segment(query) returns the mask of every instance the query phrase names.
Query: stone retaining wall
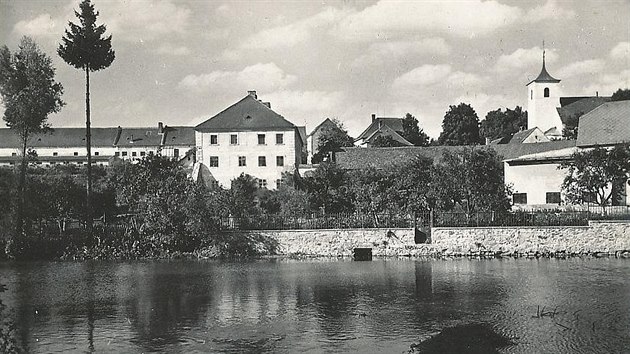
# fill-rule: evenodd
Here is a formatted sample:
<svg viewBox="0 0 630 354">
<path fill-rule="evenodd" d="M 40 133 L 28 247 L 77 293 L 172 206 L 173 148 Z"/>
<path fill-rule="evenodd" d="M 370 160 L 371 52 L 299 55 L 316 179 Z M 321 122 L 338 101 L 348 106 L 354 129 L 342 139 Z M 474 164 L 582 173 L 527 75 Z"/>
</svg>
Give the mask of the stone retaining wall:
<svg viewBox="0 0 630 354">
<path fill-rule="evenodd" d="M 606 222 L 590 222 L 589 226 L 545 227 L 486 227 L 464 228 L 432 228 L 432 246 L 443 255 L 463 255 L 481 253 L 512 255 L 562 253 L 573 254 L 615 253 L 622 251 L 630 250 L 630 222 L 620 222 L 608 221 Z"/>
<path fill-rule="evenodd" d="M 259 236 L 259 239 L 272 240 L 275 245 L 275 254 L 289 256 L 320 256 L 329 257 L 352 256 L 354 248 L 365 247 L 372 248 L 373 255 L 377 257 L 408 256 L 414 257 L 435 256 L 489 256 L 500 255 L 509 256 L 566 254 L 571 255 L 604 253 L 615 254 L 624 251 L 630 251 L 630 221 L 622 222 L 607 221 L 605 222 L 591 222 L 589 226 L 543 227 L 478 227 L 456 228 L 432 228 L 431 233 L 431 244 L 415 244 L 413 229 L 340 229 L 312 230 L 250 231 L 245 233 Z"/>
</svg>

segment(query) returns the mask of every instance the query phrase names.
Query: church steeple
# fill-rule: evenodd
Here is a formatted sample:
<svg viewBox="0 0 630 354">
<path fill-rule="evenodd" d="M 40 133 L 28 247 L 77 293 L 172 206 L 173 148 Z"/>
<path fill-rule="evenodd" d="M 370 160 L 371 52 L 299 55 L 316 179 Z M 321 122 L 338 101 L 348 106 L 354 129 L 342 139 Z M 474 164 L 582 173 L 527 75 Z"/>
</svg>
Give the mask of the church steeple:
<svg viewBox="0 0 630 354">
<path fill-rule="evenodd" d="M 543 48 L 542 67 L 540 74 L 537 77 L 537 78 L 533 80 L 529 83 L 527 85 L 531 84 L 532 82 L 549 83 L 557 83 L 562 81 L 553 77 L 548 73 L 546 69 L 545 56 L 545 51 Z"/>
</svg>

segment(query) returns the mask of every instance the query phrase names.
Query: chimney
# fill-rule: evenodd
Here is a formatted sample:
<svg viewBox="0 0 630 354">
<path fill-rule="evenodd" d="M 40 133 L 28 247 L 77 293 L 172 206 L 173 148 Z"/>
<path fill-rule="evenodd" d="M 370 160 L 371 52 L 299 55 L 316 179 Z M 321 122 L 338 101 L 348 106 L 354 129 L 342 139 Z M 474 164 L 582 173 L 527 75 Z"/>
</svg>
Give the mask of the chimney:
<svg viewBox="0 0 630 354">
<path fill-rule="evenodd" d="M 158 133 L 163 133 L 164 127 L 163 128 L 163 124 L 162 122 L 158 122 Z"/>
<path fill-rule="evenodd" d="M 491 139 L 488 137 L 486 137 L 485 140 L 485 145 L 490 145 Z"/>
<path fill-rule="evenodd" d="M 596 93 L 596 97 L 599 97 L 599 94 L 597 90 Z"/>
<path fill-rule="evenodd" d="M 133 134 L 131 134 L 130 137 L 130 143 L 133 143 L 134 141 Z"/>
<path fill-rule="evenodd" d="M 371 117 L 373 123 L 376 119 L 376 114 L 372 114 Z"/>
<path fill-rule="evenodd" d="M 270 102 L 262 102 L 267 108 L 271 109 L 271 105 Z"/>
<path fill-rule="evenodd" d="M 252 96 L 255 99 L 257 99 L 257 95 L 255 90 L 251 90 L 253 91 L 248 91 L 248 95 Z"/>
<path fill-rule="evenodd" d="M 119 126 L 117 128 L 116 138 L 115 136 L 114 144 L 112 145 L 117 145 L 121 136 L 122 132 L 122 128 L 123 127 Z"/>
</svg>

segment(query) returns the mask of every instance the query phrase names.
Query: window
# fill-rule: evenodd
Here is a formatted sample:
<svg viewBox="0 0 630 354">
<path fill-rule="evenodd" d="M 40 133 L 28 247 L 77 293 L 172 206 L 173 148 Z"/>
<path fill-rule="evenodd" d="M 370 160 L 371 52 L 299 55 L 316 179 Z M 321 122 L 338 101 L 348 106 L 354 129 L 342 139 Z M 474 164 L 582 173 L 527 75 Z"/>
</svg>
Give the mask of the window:
<svg viewBox="0 0 630 354">
<path fill-rule="evenodd" d="M 246 166 L 246 157 L 244 156 L 239 156 L 238 159 L 238 165 L 241 167 Z"/>
<path fill-rule="evenodd" d="M 560 192 L 547 192 L 546 195 L 546 203 L 549 204 L 560 204 L 561 202 L 561 197 Z"/>
<path fill-rule="evenodd" d="M 280 188 L 282 184 L 282 179 L 277 179 L 276 182 L 276 188 Z"/>
<path fill-rule="evenodd" d="M 146 152 L 145 151 L 141 151 L 140 154 L 140 156 L 145 156 L 146 154 Z"/>
<path fill-rule="evenodd" d="M 122 156 L 127 156 L 128 153 L 125 151 L 123 151 L 122 154 Z"/>
<path fill-rule="evenodd" d="M 277 156 L 276 159 L 276 165 L 279 166 L 284 166 L 284 156 Z"/>
<path fill-rule="evenodd" d="M 276 144 L 281 145 L 284 143 L 283 140 L 283 134 L 281 133 L 277 134 L 276 135 Z"/>
<path fill-rule="evenodd" d="M 73 152 L 74 157 L 75 156 L 78 156 L 78 152 Z"/>
<path fill-rule="evenodd" d="M 258 144 L 261 145 L 265 145 L 265 134 L 258 134 Z"/>
<path fill-rule="evenodd" d="M 264 167 L 265 165 L 266 167 L 266 157 L 264 156 L 259 156 L 258 159 L 258 166 Z"/>
<path fill-rule="evenodd" d="M 530 99 L 533 99 L 533 90 L 530 90 Z"/>
<path fill-rule="evenodd" d="M 258 179 L 258 187 L 261 188 L 267 188 L 267 180 L 263 179 Z"/>
<path fill-rule="evenodd" d="M 545 88 L 544 91 L 544 97 L 548 97 L 550 96 L 550 92 L 549 88 Z"/>
<path fill-rule="evenodd" d="M 212 180 L 211 183 L 211 188 L 215 189 L 219 188 L 219 185 L 218 181 L 214 180 Z"/>
<path fill-rule="evenodd" d="M 115 152 L 115 156 L 117 157 L 120 156 L 120 152 Z"/>
<path fill-rule="evenodd" d="M 94 151 L 94 156 L 99 156 L 99 152 L 97 150 L 95 153 Z"/>
<path fill-rule="evenodd" d="M 179 157 L 179 149 L 175 148 L 177 149 L 174 149 L 174 157 Z"/>
<path fill-rule="evenodd" d="M 513 196 L 513 204 L 527 204 L 527 193 L 514 193 Z"/>
<path fill-rule="evenodd" d="M 216 135 L 210 135 L 210 144 L 213 145 L 217 145 L 218 143 L 218 136 Z"/>
<path fill-rule="evenodd" d="M 17 156 L 17 153 L 12 153 L 12 156 Z"/>
<path fill-rule="evenodd" d="M 58 153 L 57 152 L 53 152 L 52 156 L 58 156 Z"/>
<path fill-rule="evenodd" d="M 133 151 L 135 152 L 132 152 L 132 156 L 135 156 L 133 157 L 137 156 L 137 152 Z"/>
<path fill-rule="evenodd" d="M 210 156 L 209 159 L 209 166 L 212 167 L 219 167 L 219 160 L 218 156 Z"/>
<path fill-rule="evenodd" d="M 234 134 L 233 134 L 231 135 L 230 136 L 230 144 L 233 145 L 238 145 L 238 135 Z"/>
<path fill-rule="evenodd" d="M 50 165 L 54 165 L 57 163 L 55 161 L 51 161 L 50 164 Z"/>
</svg>

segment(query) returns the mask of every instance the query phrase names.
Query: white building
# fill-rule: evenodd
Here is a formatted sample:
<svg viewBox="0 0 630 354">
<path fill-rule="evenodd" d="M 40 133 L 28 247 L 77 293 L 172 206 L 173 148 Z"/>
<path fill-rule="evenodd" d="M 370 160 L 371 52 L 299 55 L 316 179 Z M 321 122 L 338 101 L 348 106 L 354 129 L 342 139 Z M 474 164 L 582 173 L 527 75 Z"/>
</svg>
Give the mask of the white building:
<svg viewBox="0 0 630 354">
<path fill-rule="evenodd" d="M 560 89 L 559 84 L 560 80 L 553 77 L 547 72 L 545 64 L 545 54 L 543 51 L 543 59 L 541 72 L 537 77 L 526 85 L 528 90 L 528 128 L 532 128 L 537 127 L 541 130 L 548 136 L 554 138 L 562 138 L 562 133 L 563 125 L 557 110 L 560 106 Z"/>
<path fill-rule="evenodd" d="M 303 143 L 299 128 L 272 110 L 270 103 L 259 101 L 255 91 L 249 91 L 247 96 L 218 114 L 195 127 L 196 135 L 196 150 L 198 163 L 192 175 L 197 179 L 202 173 L 204 180 L 215 186 L 230 188 L 231 181 L 243 173 L 251 175 L 258 180 L 259 187 L 273 189 L 281 185 L 282 172 L 292 172 L 300 165 Z"/>
</svg>

